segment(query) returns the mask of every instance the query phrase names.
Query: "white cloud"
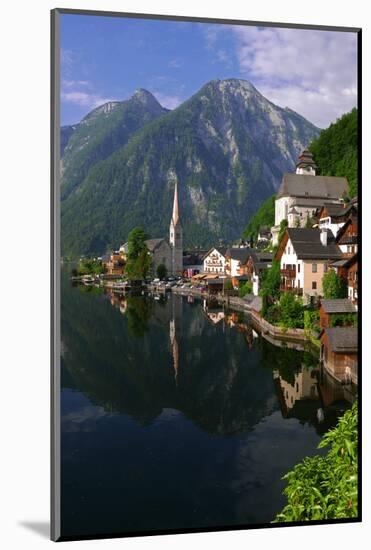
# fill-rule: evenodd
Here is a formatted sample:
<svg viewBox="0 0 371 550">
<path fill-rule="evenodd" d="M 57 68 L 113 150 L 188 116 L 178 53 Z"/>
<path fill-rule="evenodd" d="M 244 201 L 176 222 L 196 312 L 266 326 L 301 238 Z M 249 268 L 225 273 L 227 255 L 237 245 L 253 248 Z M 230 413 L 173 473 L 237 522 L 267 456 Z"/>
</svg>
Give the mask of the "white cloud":
<svg viewBox="0 0 371 550">
<path fill-rule="evenodd" d="M 62 87 L 65 88 L 73 88 L 81 86 L 89 88 L 93 87 L 92 86 L 90 82 L 85 80 L 73 80 L 63 79 L 62 82 Z"/>
<path fill-rule="evenodd" d="M 111 101 L 118 101 L 118 98 L 106 97 L 94 91 L 92 83 L 85 80 L 73 80 L 63 79 L 61 83 L 61 100 L 62 102 L 76 105 L 90 109 L 92 109 Z"/>
<path fill-rule="evenodd" d="M 171 68 L 176 68 L 174 69 L 181 68 L 183 66 L 183 62 L 181 60 L 177 59 L 174 59 L 170 61 L 168 65 Z"/>
<path fill-rule="evenodd" d="M 102 96 L 98 94 L 82 92 L 83 91 L 61 91 L 61 100 L 66 103 L 70 103 L 81 106 L 91 108 L 91 109 L 99 106 L 111 101 L 118 101 L 118 98 L 106 97 Z"/>
<path fill-rule="evenodd" d="M 344 113 L 349 111 L 356 105 L 357 95 L 357 38 L 355 33 L 289 29 L 248 27 L 235 27 L 233 31 L 237 39 L 237 53 L 241 75 L 252 81 L 267 98 L 283 107 L 287 106 L 301 114 L 320 127 L 325 127 Z"/>
</svg>

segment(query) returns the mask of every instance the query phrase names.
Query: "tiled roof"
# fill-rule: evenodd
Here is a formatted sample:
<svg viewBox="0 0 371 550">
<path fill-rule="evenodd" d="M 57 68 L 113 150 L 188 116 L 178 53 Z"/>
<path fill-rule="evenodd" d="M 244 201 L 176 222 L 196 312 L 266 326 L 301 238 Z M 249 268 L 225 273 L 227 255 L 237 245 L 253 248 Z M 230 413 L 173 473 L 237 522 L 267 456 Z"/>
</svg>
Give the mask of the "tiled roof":
<svg viewBox="0 0 371 550">
<path fill-rule="evenodd" d="M 242 262 L 240 263 L 245 263 L 249 257 L 253 249 L 249 248 L 250 247 L 238 248 L 232 248 L 234 247 L 227 249 L 226 255 L 232 259 L 235 260 Z"/>
<path fill-rule="evenodd" d="M 338 352 L 356 352 L 358 348 L 358 332 L 357 328 L 351 327 L 335 327 L 331 328 L 328 328 L 324 331 L 328 337 L 330 345 L 333 351 Z"/>
<path fill-rule="evenodd" d="M 277 194 L 277 198 L 287 195 L 294 196 L 302 196 L 328 198 L 337 199 L 341 197 L 343 193 L 348 191 L 348 182 L 346 178 L 329 176 L 317 176 L 294 174 L 285 174 L 283 178 Z"/>
<path fill-rule="evenodd" d="M 159 246 L 164 242 L 166 242 L 164 238 L 159 238 L 155 239 L 150 239 L 145 241 L 145 243 L 149 251 L 152 252 Z"/>
<path fill-rule="evenodd" d="M 331 230 L 327 230 L 327 245 L 322 244 L 320 236 L 320 230 L 316 228 L 288 228 L 287 231 L 296 253 L 299 259 L 324 259 L 342 259 L 342 253 L 335 241 Z"/>
<path fill-rule="evenodd" d="M 347 299 L 324 299 L 320 302 L 323 308 L 326 313 L 354 313 L 357 311 L 355 307 L 351 301 Z"/>
</svg>

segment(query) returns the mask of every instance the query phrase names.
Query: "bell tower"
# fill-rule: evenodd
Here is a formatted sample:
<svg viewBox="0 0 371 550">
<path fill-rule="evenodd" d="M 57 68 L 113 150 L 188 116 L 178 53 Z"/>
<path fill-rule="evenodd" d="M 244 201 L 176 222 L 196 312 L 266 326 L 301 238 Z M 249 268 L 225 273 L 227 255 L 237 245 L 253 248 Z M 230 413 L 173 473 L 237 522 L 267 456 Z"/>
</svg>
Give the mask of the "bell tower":
<svg viewBox="0 0 371 550">
<path fill-rule="evenodd" d="M 179 211 L 178 195 L 177 182 L 175 184 L 173 208 L 172 216 L 170 224 L 170 236 L 169 240 L 171 248 L 172 270 L 172 275 L 182 275 L 183 269 L 183 231 Z"/>
</svg>

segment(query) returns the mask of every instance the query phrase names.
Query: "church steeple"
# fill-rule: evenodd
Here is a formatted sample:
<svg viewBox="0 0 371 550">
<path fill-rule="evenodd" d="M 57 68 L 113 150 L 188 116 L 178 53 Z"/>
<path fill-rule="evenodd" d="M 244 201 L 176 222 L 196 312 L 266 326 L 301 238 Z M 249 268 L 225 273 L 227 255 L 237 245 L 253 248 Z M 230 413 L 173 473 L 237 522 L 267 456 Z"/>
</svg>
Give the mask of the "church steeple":
<svg viewBox="0 0 371 550">
<path fill-rule="evenodd" d="M 182 275 L 183 267 L 183 233 L 180 215 L 178 196 L 177 182 L 176 181 L 174 192 L 173 209 L 172 216 L 170 224 L 170 238 L 169 240 L 171 248 L 172 258 L 172 275 Z"/>
<path fill-rule="evenodd" d="M 179 213 L 178 193 L 177 186 L 177 181 L 175 184 L 174 196 L 173 207 L 172 220 L 175 226 L 180 220 Z"/>
</svg>

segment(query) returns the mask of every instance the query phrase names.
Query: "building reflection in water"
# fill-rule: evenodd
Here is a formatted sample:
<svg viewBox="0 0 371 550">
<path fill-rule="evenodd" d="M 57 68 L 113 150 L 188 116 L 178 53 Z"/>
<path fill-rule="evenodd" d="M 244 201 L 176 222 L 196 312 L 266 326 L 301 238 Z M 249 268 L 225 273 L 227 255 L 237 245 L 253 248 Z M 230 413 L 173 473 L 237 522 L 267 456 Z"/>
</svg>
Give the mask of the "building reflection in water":
<svg viewBox="0 0 371 550">
<path fill-rule="evenodd" d="M 213 301 L 203 300 L 202 310 L 206 318 L 212 325 L 216 325 L 225 318 L 225 314 L 224 310 L 217 302 Z"/>
<path fill-rule="evenodd" d="M 347 409 L 355 400 L 357 393 L 356 388 L 351 385 L 342 385 L 333 379 L 318 365 L 309 367 L 303 363 L 295 373 L 293 367 L 290 378 L 281 374 L 281 370 L 273 369 L 273 376 L 283 418 L 297 418 L 303 423 L 307 422 L 318 427 L 323 424 L 319 431 L 325 430 L 326 425 L 334 420 L 335 416 Z M 248 323 L 243 312 L 227 311 L 217 303 L 203 300 L 202 305 L 202 313 L 209 323 L 215 327 L 223 321 L 223 329 L 227 327 L 242 333 L 249 350 L 253 349 L 255 339 L 259 339 L 259 336 L 250 323 Z M 169 309 L 156 312 L 167 317 L 169 324 L 169 339 L 175 383 L 177 387 L 181 373 L 180 356 L 180 348 L 182 333 L 182 323 L 183 299 L 162 300 L 168 303 Z M 112 305 L 118 308 L 125 316 L 128 312 L 128 299 L 122 295 L 109 292 L 109 298 Z M 279 342 L 264 334 L 263 338 L 276 346 L 293 350 L 304 351 L 303 345 L 295 342 Z M 189 304 L 193 303 L 186 299 Z"/>
</svg>

